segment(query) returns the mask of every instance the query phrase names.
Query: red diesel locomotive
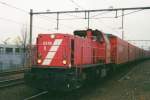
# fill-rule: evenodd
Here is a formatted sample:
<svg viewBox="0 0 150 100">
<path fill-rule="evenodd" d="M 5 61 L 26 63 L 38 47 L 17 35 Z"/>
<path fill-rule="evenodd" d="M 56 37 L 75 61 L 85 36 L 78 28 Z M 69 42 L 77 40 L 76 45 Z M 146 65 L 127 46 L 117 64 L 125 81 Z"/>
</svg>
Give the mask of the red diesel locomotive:
<svg viewBox="0 0 150 100">
<path fill-rule="evenodd" d="M 109 72 L 110 71 L 114 69 L 111 65 L 114 64 L 118 65 L 148 57 L 148 51 L 146 51 L 130 44 L 128 42 L 124 41 L 117 37 L 110 34 L 105 34 L 102 32 L 98 30 L 93 30 L 89 29 L 87 30 L 82 30 L 74 31 L 74 35 L 58 33 L 39 34 L 37 38 L 36 47 L 35 45 L 36 50 L 33 55 L 33 62 L 31 70 L 25 74 L 25 79 L 28 84 L 37 88 L 59 90 L 70 90 L 74 89 L 79 88 L 88 80 L 105 77 Z"/>
</svg>

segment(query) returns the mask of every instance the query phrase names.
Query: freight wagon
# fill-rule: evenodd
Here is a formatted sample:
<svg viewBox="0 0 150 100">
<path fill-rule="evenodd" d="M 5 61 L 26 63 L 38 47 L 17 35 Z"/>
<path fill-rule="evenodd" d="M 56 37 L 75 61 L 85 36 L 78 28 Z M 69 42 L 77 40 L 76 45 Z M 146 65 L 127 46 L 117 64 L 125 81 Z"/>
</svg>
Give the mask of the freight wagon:
<svg viewBox="0 0 150 100">
<path fill-rule="evenodd" d="M 30 71 L 25 74 L 26 83 L 33 87 L 45 89 L 60 90 L 71 90 L 79 88 L 83 85 L 88 81 L 90 81 L 93 79 L 99 79 L 105 77 L 111 70 L 112 72 L 113 66 L 111 65 L 120 65 L 147 57 L 149 57 L 149 52 L 132 45 L 125 41 L 115 36 L 110 34 L 106 34 L 98 30 L 93 30 L 89 29 L 87 30 L 80 30 L 74 31 L 74 35 L 58 33 L 54 33 L 40 34 L 38 35 L 36 44 L 34 52 L 32 61 L 34 62 Z"/>
</svg>

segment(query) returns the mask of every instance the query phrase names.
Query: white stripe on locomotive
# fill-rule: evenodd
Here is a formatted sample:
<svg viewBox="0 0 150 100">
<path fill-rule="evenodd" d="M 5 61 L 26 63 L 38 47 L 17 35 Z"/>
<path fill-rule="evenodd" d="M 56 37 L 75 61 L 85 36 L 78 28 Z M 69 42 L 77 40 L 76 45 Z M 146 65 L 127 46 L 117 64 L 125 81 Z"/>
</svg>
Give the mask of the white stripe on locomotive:
<svg viewBox="0 0 150 100">
<path fill-rule="evenodd" d="M 42 64 L 43 65 L 47 65 L 51 64 L 52 61 L 55 55 L 58 50 L 58 49 L 60 46 L 62 42 L 62 39 L 55 39 L 54 43 L 53 44 L 49 50 L 47 55 Z"/>
</svg>

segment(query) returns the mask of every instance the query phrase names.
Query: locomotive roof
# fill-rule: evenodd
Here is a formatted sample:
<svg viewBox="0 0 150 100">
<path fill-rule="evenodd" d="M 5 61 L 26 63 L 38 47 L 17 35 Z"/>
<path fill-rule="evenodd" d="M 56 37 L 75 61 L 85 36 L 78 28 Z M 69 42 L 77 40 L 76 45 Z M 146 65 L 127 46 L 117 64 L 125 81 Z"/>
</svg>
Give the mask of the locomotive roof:
<svg viewBox="0 0 150 100">
<path fill-rule="evenodd" d="M 74 31 L 74 35 L 76 35 L 86 37 L 87 33 L 87 31 L 91 31 L 92 32 L 94 36 L 96 36 L 100 33 L 102 33 L 102 32 L 98 30 L 93 30 L 89 29 L 87 30 L 78 30 Z"/>
</svg>

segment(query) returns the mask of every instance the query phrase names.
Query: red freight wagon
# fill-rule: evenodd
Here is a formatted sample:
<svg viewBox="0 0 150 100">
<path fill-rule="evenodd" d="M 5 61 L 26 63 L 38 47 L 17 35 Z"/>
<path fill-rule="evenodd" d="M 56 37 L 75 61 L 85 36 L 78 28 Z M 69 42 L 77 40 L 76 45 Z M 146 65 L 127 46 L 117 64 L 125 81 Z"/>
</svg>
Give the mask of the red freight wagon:
<svg viewBox="0 0 150 100">
<path fill-rule="evenodd" d="M 134 61 L 136 59 L 135 56 L 135 46 L 129 43 L 128 44 L 128 60 L 130 61 Z"/>
<path fill-rule="evenodd" d="M 146 52 L 149 54 L 146 56 L 150 57 L 150 50 Z"/>
<path fill-rule="evenodd" d="M 137 61 L 140 57 L 139 58 L 140 53 L 140 49 L 137 47 L 135 47 L 135 57 Z"/>
<path fill-rule="evenodd" d="M 143 49 L 140 48 L 140 59 L 144 58 L 143 57 Z"/>
<path fill-rule="evenodd" d="M 128 62 L 128 43 L 126 41 L 122 40 L 119 38 L 113 35 L 111 35 L 109 36 L 111 47 L 111 53 L 112 63 L 118 64 L 122 64 Z"/>
<path fill-rule="evenodd" d="M 144 51 L 145 57 L 146 58 L 150 58 L 150 49 L 149 51 L 147 50 Z"/>
</svg>

